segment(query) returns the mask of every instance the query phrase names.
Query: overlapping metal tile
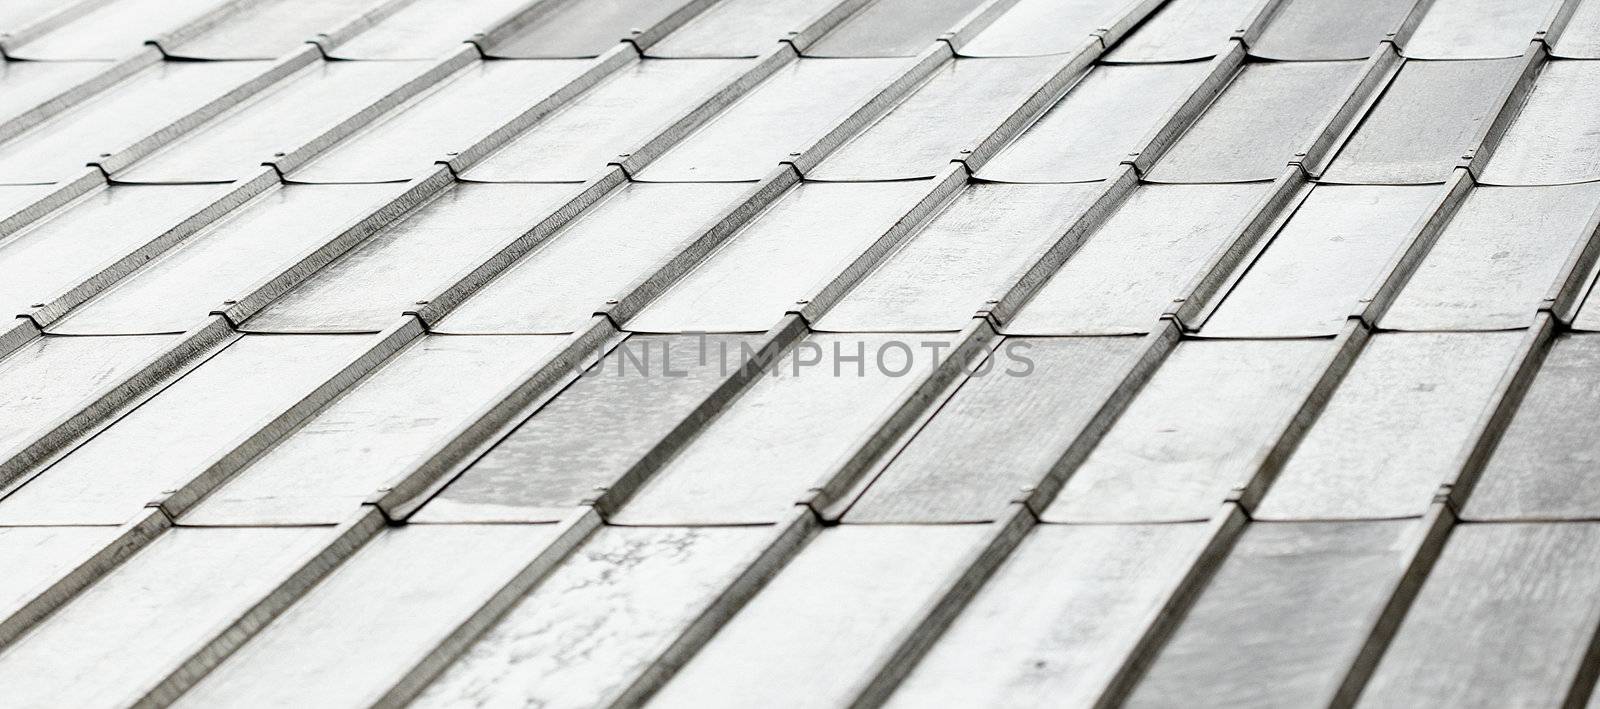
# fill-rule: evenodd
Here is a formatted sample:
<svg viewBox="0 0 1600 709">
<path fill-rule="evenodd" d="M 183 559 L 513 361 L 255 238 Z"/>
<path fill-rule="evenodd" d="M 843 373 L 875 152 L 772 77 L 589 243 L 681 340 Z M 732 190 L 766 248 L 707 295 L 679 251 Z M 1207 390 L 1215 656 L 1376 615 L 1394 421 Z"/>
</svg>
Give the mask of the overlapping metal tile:
<svg viewBox="0 0 1600 709">
<path fill-rule="evenodd" d="M 162 47 L 169 56 L 196 59 L 230 60 L 245 59 L 273 59 L 359 18 L 363 13 L 377 11 L 381 6 L 381 0 L 266 0 L 242 6 L 196 36 Z"/>
<path fill-rule="evenodd" d="M 984 4 L 982 0 L 874 0 L 806 49 L 809 56 L 858 57 L 913 56 L 926 48 L 943 33 L 953 28 L 966 16 Z"/>
<path fill-rule="evenodd" d="M 1541 69 L 1531 90 L 1480 176 L 1484 183 L 1506 185 L 1559 184 L 1600 179 L 1600 142 L 1595 136 L 1600 129 L 1600 118 L 1594 113 L 1575 109 L 1600 101 L 1600 64 L 1586 61 L 1564 60 L 1549 62 Z"/>
<path fill-rule="evenodd" d="M 1532 0 L 1508 3 L 1495 0 L 1433 0 L 1413 35 L 1405 42 L 1404 51 L 1408 57 L 1427 59 L 1464 59 L 1520 56 L 1527 47 L 1555 4 L 1555 0 Z"/>
<path fill-rule="evenodd" d="M 229 4 L 223 0 L 108 0 L 86 6 L 81 13 L 74 11 L 68 21 L 37 38 L 6 49 L 8 58 L 26 60 L 69 60 L 120 59 L 141 49 L 144 44 L 214 11 L 226 12 Z"/>
<path fill-rule="evenodd" d="M 487 56 L 507 58 L 569 57 L 597 56 L 622 41 L 692 4 L 692 0 L 652 0 L 646 3 L 635 0 L 570 0 L 546 5 L 521 30 L 485 47 Z"/>
<path fill-rule="evenodd" d="M 409 0 L 348 41 L 341 43 L 329 52 L 330 58 L 367 60 L 424 59 L 436 57 L 456 48 L 488 29 L 496 22 L 511 15 L 529 4 L 528 0 L 479 0 L 465 4 L 457 0 Z"/>
<path fill-rule="evenodd" d="M 1552 48 L 1552 55 L 1560 57 L 1571 58 L 1594 59 L 1600 58 L 1600 4 L 1590 0 L 1581 0 Z"/>
<path fill-rule="evenodd" d="M 771 49 L 776 41 L 802 29 L 806 22 L 829 11 L 837 4 L 836 0 L 791 0 L 784 2 L 771 2 L 767 0 L 725 0 L 716 4 L 649 48 L 648 55 L 658 57 L 718 57 L 757 56 Z"/>
<path fill-rule="evenodd" d="M 960 48 L 965 56 L 1029 56 L 1062 53 L 1074 49 L 1089 35 L 1109 26 L 1137 3 L 1130 0 L 1017 0 L 1001 15 Z"/>
<path fill-rule="evenodd" d="M 102 72 L 109 66 L 108 62 L 83 61 L 79 62 L 0 62 L 0 125 L 16 119 Z"/>
<path fill-rule="evenodd" d="M 1175 62 L 1207 58 L 1223 51 L 1228 39 L 1260 4 L 1259 0 L 1169 0 L 1124 40 L 1112 47 L 1105 59 L 1117 62 Z"/>
<path fill-rule="evenodd" d="M 32 341 L 0 361 L 0 387 L 9 392 L 7 404 L 0 416 L 0 447 L 9 455 L 24 443 L 42 433 L 46 426 L 70 414 L 100 389 L 107 387 L 171 342 L 172 338 L 165 336 L 138 337 L 46 337 Z"/>
<path fill-rule="evenodd" d="M 1348 0 L 1336 2 L 1325 0 L 1283 0 L 1276 9 L 1268 23 L 1250 47 L 1251 53 L 1261 57 L 1284 60 L 1342 60 L 1366 58 L 1378 50 L 1380 42 L 1396 31 L 1417 2 L 1413 0 Z"/>
</svg>

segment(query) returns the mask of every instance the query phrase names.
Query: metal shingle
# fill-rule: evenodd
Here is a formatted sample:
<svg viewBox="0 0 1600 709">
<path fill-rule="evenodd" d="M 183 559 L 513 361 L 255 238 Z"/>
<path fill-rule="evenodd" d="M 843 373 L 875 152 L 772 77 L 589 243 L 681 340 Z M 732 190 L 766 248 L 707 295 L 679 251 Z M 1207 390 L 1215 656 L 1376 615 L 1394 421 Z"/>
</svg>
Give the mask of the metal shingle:
<svg viewBox="0 0 1600 709">
<path fill-rule="evenodd" d="M 1105 59 L 1117 62 L 1163 62 L 1186 61 L 1211 57 L 1223 50 L 1228 39 L 1260 4 L 1260 0 L 1168 0 L 1144 23 L 1123 41 L 1112 47 Z"/>
<path fill-rule="evenodd" d="M 875 0 L 806 49 L 806 55 L 822 57 L 852 57 L 913 56 L 924 49 L 943 33 L 951 29 L 970 13 L 984 4 L 983 0 Z"/>
<path fill-rule="evenodd" d="M 1339 60 L 1362 59 L 1372 55 L 1386 35 L 1395 31 L 1418 0 L 1284 0 L 1250 48 L 1252 55 L 1281 60 Z"/>
<path fill-rule="evenodd" d="M 485 48 L 487 56 L 507 58 L 595 57 L 630 36 L 630 32 L 650 27 L 685 7 L 710 4 L 693 0 L 570 0 L 552 6 L 519 31 Z"/>
<path fill-rule="evenodd" d="M 1007 10 L 959 49 L 964 56 L 1029 56 L 1062 53 L 1075 48 L 1083 38 L 1110 25 L 1137 4 L 1132 0 L 1017 0 Z"/>
<path fill-rule="evenodd" d="M 0 125 L 9 129 L 9 123 L 106 69 L 110 63 L 86 61 L 82 62 L 0 62 Z"/>
<path fill-rule="evenodd" d="M 651 47 L 647 55 L 658 57 L 715 57 L 756 56 L 769 49 L 788 33 L 801 30 L 805 22 L 839 4 L 839 0 L 788 0 L 781 2 L 766 0 L 722 0 Z"/>
<path fill-rule="evenodd" d="M 1580 0 L 1575 11 L 1556 41 L 1552 51 L 1553 56 L 1568 58 L 1600 59 L 1600 3 L 1593 0 Z"/>
<path fill-rule="evenodd" d="M 105 0 L 66 24 L 47 33 L 38 39 L 7 49 L 7 56 L 14 59 L 35 60 L 63 60 L 118 59 L 138 51 L 144 43 L 214 11 L 229 8 L 230 4 L 224 0 Z"/>
<path fill-rule="evenodd" d="M 243 6 L 197 35 L 164 48 L 169 56 L 198 59 L 273 59 L 341 26 L 365 13 L 376 9 L 390 0 L 262 0 Z"/>
<path fill-rule="evenodd" d="M 437 57 L 459 46 L 497 21 L 528 4 L 530 0 L 476 0 L 467 4 L 456 0 L 411 0 L 366 30 L 332 50 L 329 58 L 373 60 L 424 59 Z"/>
<path fill-rule="evenodd" d="M 1600 179 L 1600 141 L 1594 137 L 1600 130 L 1600 113 L 1579 110 L 1575 107 L 1600 104 L 1600 62 L 1562 60 L 1548 62 L 1541 70 L 1532 89 L 1480 176 L 1483 183 L 1505 185 L 1558 184 Z"/>
<path fill-rule="evenodd" d="M 1558 0 L 1530 0 L 1515 2 L 1503 2 L 1499 0 L 1433 0 L 1415 32 L 1404 44 L 1404 52 L 1407 57 L 1426 59 L 1476 59 L 1520 56 Z"/>
<path fill-rule="evenodd" d="M 0 361 L 0 388 L 8 392 L 8 401 L 0 417 L 0 449 L 10 456 L 16 447 L 40 433 L 41 427 L 66 415 L 92 393 L 135 366 L 145 357 L 171 343 L 172 338 L 163 336 L 92 338 L 68 338 L 46 337 L 34 340 Z"/>
</svg>

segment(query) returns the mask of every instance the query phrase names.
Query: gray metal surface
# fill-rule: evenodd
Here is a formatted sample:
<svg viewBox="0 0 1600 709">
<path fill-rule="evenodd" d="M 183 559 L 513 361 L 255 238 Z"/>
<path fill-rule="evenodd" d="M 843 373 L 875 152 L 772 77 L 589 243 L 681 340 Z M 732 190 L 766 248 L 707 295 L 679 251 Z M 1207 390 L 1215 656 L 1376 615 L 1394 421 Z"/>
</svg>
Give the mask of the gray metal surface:
<svg viewBox="0 0 1600 709">
<path fill-rule="evenodd" d="M 1321 186 L 1316 188 L 1255 260 L 1243 266 L 1243 274 L 1201 328 L 1202 335 L 1224 337 L 1323 336 L 1335 334 L 1368 289 L 1382 273 L 1440 191 L 1438 187 L 1411 186 Z"/>
<path fill-rule="evenodd" d="M 201 59 L 273 59 L 341 26 L 378 6 L 383 0 L 262 0 L 244 5 L 198 35 L 162 48 L 171 56 Z"/>
<path fill-rule="evenodd" d="M 71 413 L 92 394 L 111 383 L 150 355 L 170 344 L 173 338 L 162 336 L 95 338 L 43 337 L 32 341 L 0 361 L 0 390 L 7 392 L 6 403 L 0 411 L 0 449 L 8 454 L 43 431 L 44 427 Z"/>
<path fill-rule="evenodd" d="M 1072 50 L 1087 36 L 1110 25 L 1138 4 L 1132 0 L 1016 0 L 1010 8 L 962 46 L 961 51 L 964 56 L 1029 56 L 1061 53 Z"/>
<path fill-rule="evenodd" d="M 595 57 L 636 32 L 655 24 L 674 12 L 693 3 L 688 0 L 569 0 L 553 4 L 524 28 L 488 46 L 485 52 L 490 56 L 508 58 L 562 57 Z"/>
<path fill-rule="evenodd" d="M 39 38 L 7 49 L 8 58 L 28 60 L 57 60 L 118 59 L 139 51 L 144 43 L 229 4 L 224 0 L 105 0 L 94 5 L 86 12 Z"/>
<path fill-rule="evenodd" d="M 1142 148 L 1142 143 L 1174 104 L 1192 92 L 1206 73 L 1203 63 L 1168 64 L 1097 67 L 1022 135 L 977 172 L 983 179 L 1020 182 L 1068 182 L 1107 179 L 1130 152 Z"/>
<path fill-rule="evenodd" d="M 984 4 L 984 0 L 876 0 L 854 14 L 848 20 L 807 48 L 807 55 L 820 57 L 867 56 L 913 56 L 924 49 L 943 33 L 952 29 L 968 14 Z"/>
<path fill-rule="evenodd" d="M 1308 62 L 1300 63 L 1247 63 L 1233 81 L 1153 168 L 1148 179 L 1163 182 L 1213 182 L 1273 179 L 1312 140 L 1321 122 L 1334 111 L 1360 74 L 1361 62 Z"/>
<path fill-rule="evenodd" d="M 817 323 L 818 329 L 844 331 L 953 331 L 961 329 L 987 301 L 1004 293 L 1027 265 L 1027 259 L 1056 241 L 1088 208 L 1101 191 L 1100 185 L 1036 185 L 972 184 L 959 194 L 944 210 L 887 257 Z"/>
<path fill-rule="evenodd" d="M 1600 143 L 1592 139 L 1600 129 L 1600 116 L 1592 112 L 1574 111 L 1570 107 L 1600 104 L 1600 66 L 1589 61 L 1549 61 L 1539 73 L 1531 93 L 1499 143 L 1480 178 L 1483 183 L 1508 185 L 1555 184 L 1600 179 Z"/>
<path fill-rule="evenodd" d="M 1104 58 L 1110 62 L 1172 62 L 1207 58 L 1220 52 L 1228 39 L 1260 4 L 1260 0 L 1169 0 L 1123 41 L 1112 47 Z"/>
<path fill-rule="evenodd" d="M 838 5 L 840 0 L 789 0 L 781 3 L 768 0 L 723 0 L 649 48 L 648 55 L 658 57 L 711 57 L 756 56 L 769 49 L 789 32 L 799 31 L 806 22 Z"/>
<path fill-rule="evenodd" d="M 528 4 L 528 0 L 479 0 L 465 4 L 457 0 L 410 0 L 402 6 L 347 42 L 342 43 L 330 52 L 330 58 L 347 59 L 425 59 L 437 57 L 457 47 L 499 20 Z"/>
<path fill-rule="evenodd" d="M 1556 41 L 1552 50 L 1552 54 L 1559 57 L 1593 59 L 1600 58 L 1600 4 L 1591 0 L 1579 0 L 1575 11 L 1570 18 L 1566 26 Z"/>
<path fill-rule="evenodd" d="M 1255 513 L 1261 519 L 1382 518 L 1422 514 L 1440 484 L 1451 482 L 1457 472 L 1453 466 L 1468 444 L 1475 420 L 1485 410 L 1522 337 L 1517 331 L 1486 333 L 1396 333 L 1375 335 L 1292 455 Z"/>
<path fill-rule="evenodd" d="M 1284 0 L 1250 48 L 1252 55 L 1279 60 L 1338 60 L 1363 59 L 1374 53 L 1380 42 L 1399 27 L 1418 0 L 1344 0 L 1337 2 L 1326 0 Z"/>
<path fill-rule="evenodd" d="M 1481 187 L 1473 190 L 1379 323 L 1385 329 L 1412 330 L 1454 330 L 1515 328 L 1528 326 L 1574 247 L 1591 236 L 1585 228 L 1600 204 L 1600 183 L 1544 187 Z"/>
<path fill-rule="evenodd" d="M 925 84 L 806 175 L 821 180 L 901 179 L 933 176 L 962 150 L 971 149 L 1064 64 L 1060 57 L 959 59 L 943 64 Z"/>
<path fill-rule="evenodd" d="M 1397 184 L 1442 182 L 1467 149 L 1497 106 L 1498 92 L 1488 88 L 1501 86 L 1520 72 L 1521 59 L 1473 61 L 1407 61 L 1384 94 L 1322 176 L 1324 182 Z"/>
<path fill-rule="evenodd" d="M 0 577 L 0 612 L 9 616 L 39 591 L 64 577 L 77 565 L 90 557 L 114 538 L 118 530 L 114 527 L 20 527 L 0 528 L 0 566 L 8 571 Z"/>
<path fill-rule="evenodd" d="M 0 125 L 4 125 L 107 69 L 110 62 L 83 61 L 79 62 L 0 62 Z"/>
<path fill-rule="evenodd" d="M 1520 56 L 1533 38 L 1557 0 L 1528 0 L 1521 2 L 1502 2 L 1498 0 L 1433 0 L 1414 34 L 1405 42 L 1404 52 L 1407 57 L 1426 59 L 1461 59 Z"/>
</svg>

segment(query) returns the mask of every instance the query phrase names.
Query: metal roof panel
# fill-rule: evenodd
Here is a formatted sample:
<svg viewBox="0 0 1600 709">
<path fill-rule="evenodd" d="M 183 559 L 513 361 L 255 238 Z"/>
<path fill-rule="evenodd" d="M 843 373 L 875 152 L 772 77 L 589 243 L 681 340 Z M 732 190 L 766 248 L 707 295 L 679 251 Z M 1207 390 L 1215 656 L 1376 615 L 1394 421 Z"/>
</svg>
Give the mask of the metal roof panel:
<svg viewBox="0 0 1600 709">
<path fill-rule="evenodd" d="M 914 56 L 929 46 L 942 34 L 953 29 L 963 18 L 983 4 L 985 0 L 876 0 L 854 14 L 807 48 L 806 55 L 824 57 Z"/>
<path fill-rule="evenodd" d="M 1600 130 L 1600 112 L 1573 110 L 1577 106 L 1600 105 L 1600 63 L 1561 59 L 1547 62 L 1541 70 L 1530 94 L 1496 148 L 1480 177 L 1483 183 L 1506 185 L 1555 184 L 1600 179 L 1600 141 L 1594 137 Z"/>
<path fill-rule="evenodd" d="M 1427 59 L 1465 59 L 1521 56 L 1557 0 L 1525 0 L 1517 2 L 1504 2 L 1500 0 L 1433 0 L 1414 34 L 1405 42 L 1404 52 L 1407 57 Z"/>
</svg>

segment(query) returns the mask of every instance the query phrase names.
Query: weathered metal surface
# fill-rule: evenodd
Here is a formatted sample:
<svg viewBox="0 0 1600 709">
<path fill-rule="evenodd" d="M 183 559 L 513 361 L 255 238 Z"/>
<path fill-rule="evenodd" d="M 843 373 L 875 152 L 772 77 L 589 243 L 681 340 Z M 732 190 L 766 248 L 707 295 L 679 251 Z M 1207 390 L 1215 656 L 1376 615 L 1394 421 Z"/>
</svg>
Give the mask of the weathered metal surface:
<svg viewBox="0 0 1600 709">
<path fill-rule="evenodd" d="M 172 338 L 161 336 L 106 338 L 70 338 L 46 337 L 34 339 L 0 362 L 0 389 L 6 392 L 6 404 L 0 411 L 0 450 L 8 454 L 84 403 L 88 397 L 102 387 L 107 386 L 161 348 L 171 343 Z"/>
<path fill-rule="evenodd" d="M 576 0 L 558 4 L 520 30 L 486 47 L 488 56 L 508 58 L 567 57 L 585 57 L 596 56 L 637 32 L 656 24 L 678 10 L 690 4 L 691 0 Z"/>
<path fill-rule="evenodd" d="M 1108 27 L 1137 4 L 1132 0 L 1017 0 L 1009 9 L 961 47 L 961 53 L 966 56 L 1031 56 L 1066 52 L 1078 46 L 1084 38 L 1098 30 Z"/>
<path fill-rule="evenodd" d="M 200 59 L 274 59 L 323 34 L 333 31 L 375 6 L 375 0 L 265 0 L 247 4 L 197 35 L 163 48 L 170 56 Z"/>
<path fill-rule="evenodd" d="M 1457 471 L 1452 467 L 1468 444 L 1475 422 L 1507 369 L 1522 337 L 1518 332 L 1488 333 L 1395 333 L 1374 335 L 1284 467 L 1254 515 L 1262 519 L 1381 518 L 1420 515 L 1441 483 L 1450 482 Z"/>
<path fill-rule="evenodd" d="M 1162 5 L 1153 16 L 1124 40 L 1111 48 L 1105 59 L 1116 62 L 1163 62 L 1186 61 L 1210 57 L 1221 51 L 1230 37 L 1260 4 L 1260 0 L 1170 0 Z"/>
<path fill-rule="evenodd" d="M 1340 2 L 1328 2 L 1324 0 L 1284 0 L 1250 48 L 1252 55 L 1283 60 L 1339 60 L 1362 59 L 1374 53 L 1388 34 L 1395 31 L 1415 4 L 1417 0 L 1347 0 Z"/>
<path fill-rule="evenodd" d="M 31 60 L 65 60 L 118 59 L 139 51 L 145 43 L 225 5 L 225 0 L 106 0 L 62 26 L 20 46 L 6 48 L 9 58 Z"/>
<path fill-rule="evenodd" d="M 1600 58 L 1600 3 L 1593 0 L 1579 0 L 1576 9 L 1556 41 L 1552 51 L 1553 56 L 1567 58 L 1595 59 Z"/>
<path fill-rule="evenodd" d="M 1600 179 L 1600 142 L 1592 138 L 1600 128 L 1600 113 L 1572 110 L 1573 106 L 1600 105 L 1600 65 L 1583 61 L 1549 61 L 1541 70 L 1530 94 L 1496 148 L 1480 179 L 1483 183 L 1507 185 L 1554 184 Z"/>
<path fill-rule="evenodd" d="M 529 4 L 528 0 L 476 0 L 467 4 L 455 0 L 412 0 L 394 12 L 330 51 L 330 58 L 347 59 L 431 59 L 454 49 L 520 8 Z"/>
<path fill-rule="evenodd" d="M 876 0 L 853 15 L 838 27 L 821 38 L 806 50 L 807 55 L 822 57 L 913 56 L 925 49 L 942 34 L 953 29 L 964 17 L 983 4 L 985 0 Z"/>
<path fill-rule="evenodd" d="M 117 527 L 22 527 L 0 528 L 0 566 L 8 570 L 0 576 L 0 613 L 9 616 L 42 589 L 63 578 L 77 565 L 90 557 L 118 535 Z"/>
<path fill-rule="evenodd" d="M 707 57 L 757 56 L 771 48 L 790 33 L 802 30 L 806 22 L 840 4 L 838 0 L 789 0 L 785 2 L 771 2 L 767 0 L 726 0 L 717 4 L 652 46 L 647 52 L 648 56 L 685 58 Z"/>
<path fill-rule="evenodd" d="M 1521 2 L 1502 2 L 1498 0 L 1433 0 L 1415 32 L 1404 44 L 1404 53 L 1409 57 L 1423 59 L 1464 59 L 1520 56 L 1534 37 L 1557 0 L 1528 0 Z"/>
</svg>

